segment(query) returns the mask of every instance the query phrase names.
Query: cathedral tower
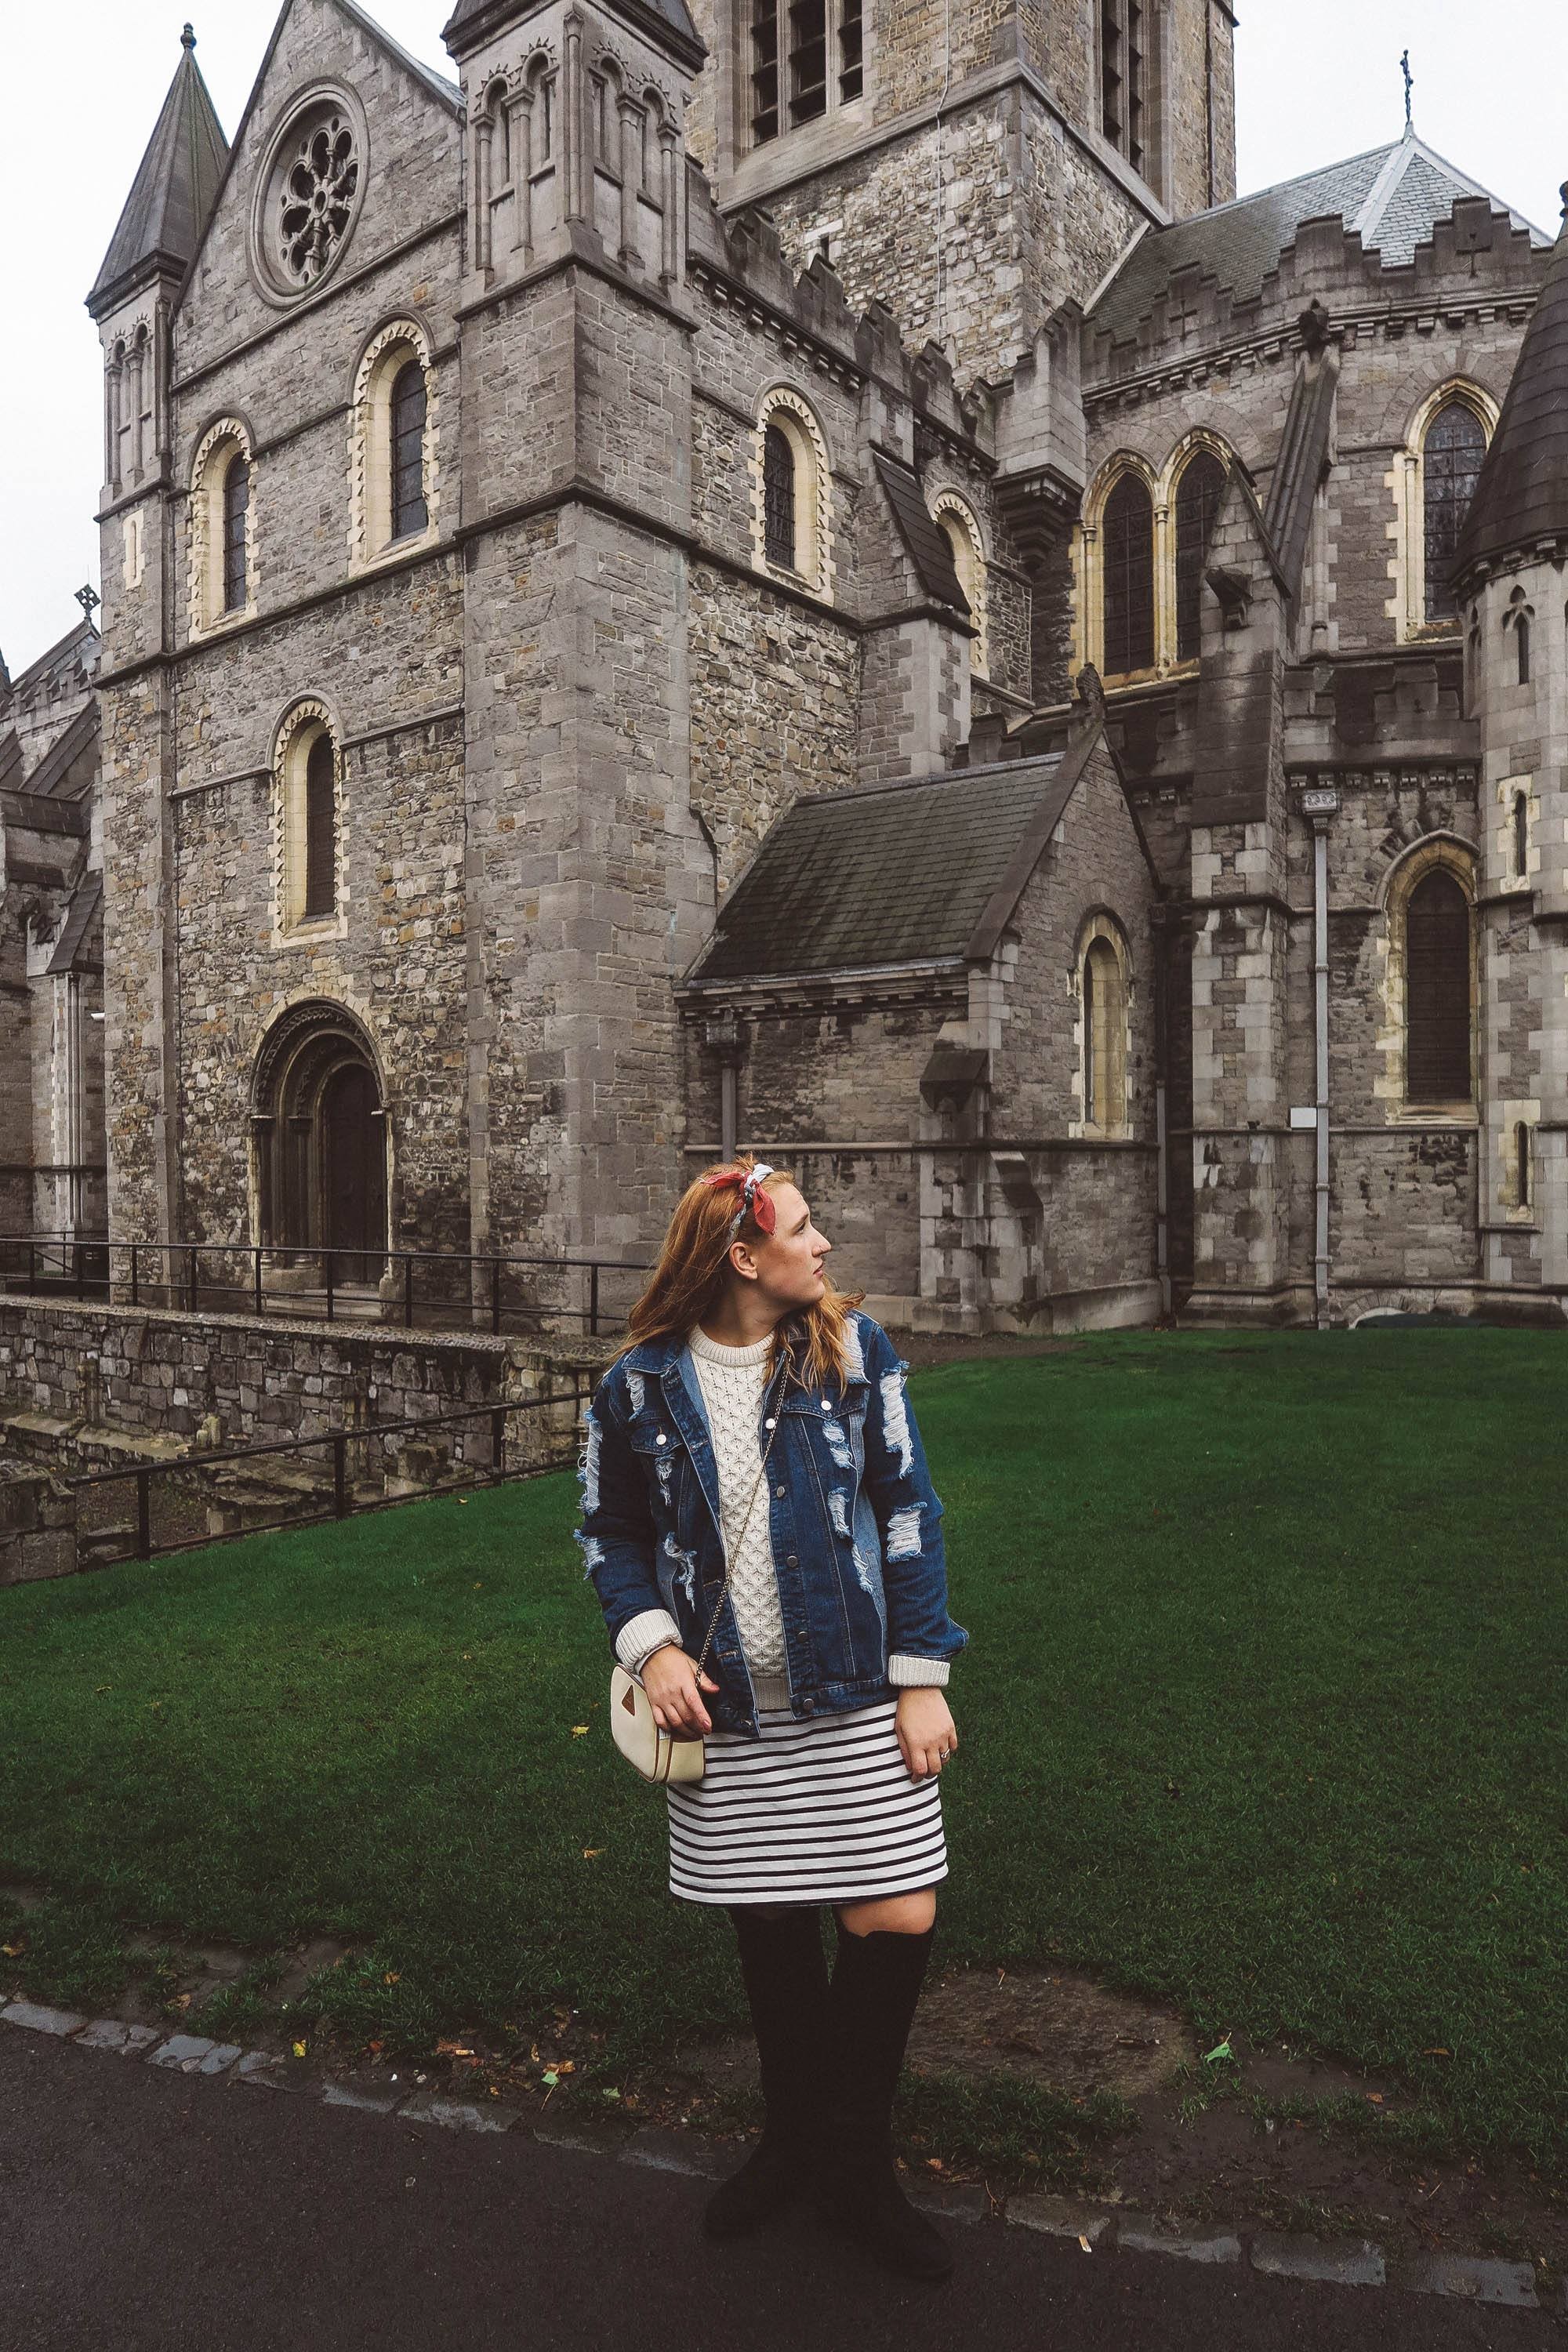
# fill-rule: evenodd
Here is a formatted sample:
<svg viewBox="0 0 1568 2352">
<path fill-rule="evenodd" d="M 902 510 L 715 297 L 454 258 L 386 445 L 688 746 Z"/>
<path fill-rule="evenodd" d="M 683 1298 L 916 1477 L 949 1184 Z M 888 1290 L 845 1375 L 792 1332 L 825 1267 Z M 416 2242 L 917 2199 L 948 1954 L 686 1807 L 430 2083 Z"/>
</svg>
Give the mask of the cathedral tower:
<svg viewBox="0 0 1568 2352">
<path fill-rule="evenodd" d="M 1568 541 L 1568 220 L 1566 216 L 1462 536 L 1454 575 L 1466 623 L 1468 696 L 1480 728 L 1482 756 L 1479 905 L 1486 914 L 1479 955 L 1482 1145 L 1480 1219 L 1487 1276 L 1495 1283 L 1568 1287 L 1568 641 L 1564 604 Z"/>
</svg>

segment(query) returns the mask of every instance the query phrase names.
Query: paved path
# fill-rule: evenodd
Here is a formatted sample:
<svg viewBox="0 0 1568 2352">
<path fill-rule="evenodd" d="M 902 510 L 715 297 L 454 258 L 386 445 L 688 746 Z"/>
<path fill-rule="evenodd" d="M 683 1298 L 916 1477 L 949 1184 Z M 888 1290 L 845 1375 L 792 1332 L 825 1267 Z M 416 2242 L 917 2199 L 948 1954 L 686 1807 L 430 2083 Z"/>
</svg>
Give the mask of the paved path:
<svg viewBox="0 0 1568 2352">
<path fill-rule="evenodd" d="M 576 2347 L 626 2352 L 949 2352 L 964 2341 L 1001 2352 L 1274 2352 L 1292 2345 L 1319 2352 L 1563 2352 L 1568 2327 L 1540 2314 L 1463 2305 L 1427 2295 L 1284 2281 L 1147 2254 L 1098 2253 L 994 2222 L 950 2223 L 960 2258 L 953 2280 L 933 2290 L 885 2276 L 799 2211 L 744 2245 L 710 2246 L 699 2231 L 705 2182 L 537 2142 L 521 2130 L 499 2137 L 439 2129 L 234 2083 L 163 2072 L 25 2031 L 0 2031 L 0 2352 L 447 2352 Z"/>
</svg>

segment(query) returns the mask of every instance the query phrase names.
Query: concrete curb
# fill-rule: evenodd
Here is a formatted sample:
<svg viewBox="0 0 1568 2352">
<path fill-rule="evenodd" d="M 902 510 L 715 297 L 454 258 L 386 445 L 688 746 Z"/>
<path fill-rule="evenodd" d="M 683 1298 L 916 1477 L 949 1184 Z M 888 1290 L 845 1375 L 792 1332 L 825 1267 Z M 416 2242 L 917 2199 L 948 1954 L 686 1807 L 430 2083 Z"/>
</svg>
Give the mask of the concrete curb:
<svg viewBox="0 0 1568 2352">
<path fill-rule="evenodd" d="M 1102 2251 L 1215 2264 L 1247 2263 L 1262 2274 L 1347 2286 L 1382 2287 L 1544 2313 L 1568 2321 L 1568 2280 L 1549 2295 L 1539 2289 L 1530 2263 L 1443 2252 L 1390 2264 L 1382 2248 L 1365 2240 L 1322 2241 L 1310 2236 L 1194 2226 L 1183 2231 L 1145 2214 L 1037 2192 L 1019 2192 L 1001 2201 L 980 2185 L 910 2178 L 903 2184 L 912 2201 L 939 2217 L 972 2226 L 995 2214 L 1007 2225 L 1077 2242 L 1085 2253 Z M 285 2058 L 214 2041 L 16 2000 L 0 2009 L 0 2023 L 75 2042 L 79 2047 L 239 2084 L 309 2095 L 331 2105 L 439 2128 L 498 2134 L 530 2124 L 525 2111 L 503 2103 L 465 2101 L 432 2089 L 290 2077 Z M 564 2116 L 532 2121 L 529 2135 L 542 2144 L 709 2180 L 728 2175 L 735 2159 L 700 2135 Z"/>
</svg>

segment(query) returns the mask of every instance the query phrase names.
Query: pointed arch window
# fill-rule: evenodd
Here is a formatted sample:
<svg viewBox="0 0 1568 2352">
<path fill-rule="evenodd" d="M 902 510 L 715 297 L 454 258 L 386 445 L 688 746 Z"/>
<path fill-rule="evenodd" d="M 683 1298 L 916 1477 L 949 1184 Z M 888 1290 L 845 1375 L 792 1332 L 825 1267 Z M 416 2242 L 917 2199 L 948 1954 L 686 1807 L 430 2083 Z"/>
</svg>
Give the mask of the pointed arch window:
<svg viewBox="0 0 1568 2352">
<path fill-rule="evenodd" d="M 763 458 L 766 559 L 783 568 L 796 569 L 795 454 L 789 436 L 778 424 L 770 422 L 765 428 Z"/>
<path fill-rule="evenodd" d="M 1155 660 L 1153 527 L 1152 501 L 1148 488 L 1138 476 L 1126 472 L 1118 478 L 1106 501 L 1102 522 L 1104 551 L 1104 646 L 1106 672 L 1113 676 L 1150 668 Z"/>
<path fill-rule="evenodd" d="M 1472 1094 L 1471 991 L 1471 918 L 1469 898 L 1455 874 L 1439 866 L 1424 874 L 1412 888 L 1405 908 L 1405 1063 L 1407 1100 L 1420 1104 L 1468 1101 Z"/>
<path fill-rule="evenodd" d="M 1121 961 L 1112 940 L 1102 934 L 1091 940 L 1084 954 L 1082 971 L 1084 1108 L 1086 1123 L 1104 1130 L 1122 1125 L 1127 1116 L 1127 992 Z"/>
<path fill-rule="evenodd" d="M 236 450 L 227 466 L 223 480 L 223 611 L 227 614 L 244 610 L 247 601 L 247 551 L 250 486 L 250 468 L 242 452 Z"/>
<path fill-rule="evenodd" d="M 1428 623 L 1455 618 L 1458 609 L 1448 577 L 1486 453 L 1488 435 L 1479 416 L 1467 401 L 1456 398 L 1444 403 L 1433 418 L 1423 441 L 1423 479 L 1426 594 L 1425 616 Z"/>
<path fill-rule="evenodd" d="M 424 486 L 425 443 L 427 415 L 427 395 L 424 368 L 418 357 L 411 357 L 399 370 L 393 384 L 391 406 L 391 497 L 392 537 L 395 541 L 424 530 L 429 521 Z"/>
<path fill-rule="evenodd" d="M 1200 449 L 1181 474 L 1176 499 L 1176 548 L 1175 554 L 1177 660 L 1197 659 L 1201 649 L 1202 592 L 1208 545 L 1228 477 L 1225 466 L 1211 451 Z"/>
</svg>

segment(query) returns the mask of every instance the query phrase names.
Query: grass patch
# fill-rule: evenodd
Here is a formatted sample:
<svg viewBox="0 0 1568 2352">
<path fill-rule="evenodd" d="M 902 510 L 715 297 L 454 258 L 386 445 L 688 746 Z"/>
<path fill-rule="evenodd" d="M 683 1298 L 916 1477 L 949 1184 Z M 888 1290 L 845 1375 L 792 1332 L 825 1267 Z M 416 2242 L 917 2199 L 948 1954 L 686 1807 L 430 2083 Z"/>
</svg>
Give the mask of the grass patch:
<svg viewBox="0 0 1568 2352">
<path fill-rule="evenodd" d="M 1553 1337 L 1492 1330 L 1113 1338 L 1053 1358 L 963 1362 L 915 1377 L 915 1394 L 948 1524 L 952 1611 L 973 1635 L 952 1686 L 963 1756 L 943 1787 L 952 1873 L 941 1895 L 942 1959 L 1088 1968 L 1112 1987 L 1178 2002 L 1205 2047 L 1231 2032 L 1292 2042 L 1401 2077 L 1419 2096 L 1396 2122 L 1402 2145 L 1524 2155 L 1547 2179 L 1568 2179 L 1568 1733 L 1560 1695 L 1568 1613 L 1562 1555 L 1563 1353 Z M 316 1980 L 310 1998 L 344 2033 L 413 2052 L 465 2027 L 525 2040 L 568 2002 L 605 2036 L 581 2085 L 655 2058 L 682 2035 L 744 2021 L 727 1921 L 667 1897 L 663 1801 L 615 1756 L 603 1718 L 608 1647 L 572 1537 L 575 1483 L 565 1476 L 0 1595 L 0 1876 L 47 1884 L 52 1899 L 0 1937 L 25 1947 L 0 1965 L 38 1997 L 110 2007 L 130 1930 L 232 1940 L 260 1955 L 321 1932 L 353 1940 L 354 1956 Z M 941 2100 L 949 2146 L 1064 2149 L 1064 2117 L 1007 2109 L 1015 2093 L 934 2080 L 910 2095 Z"/>
</svg>

